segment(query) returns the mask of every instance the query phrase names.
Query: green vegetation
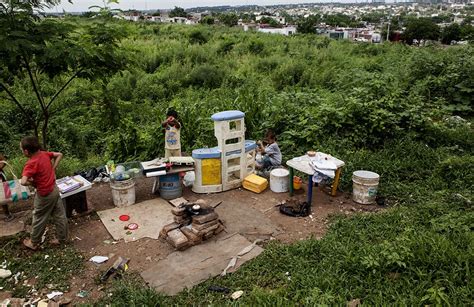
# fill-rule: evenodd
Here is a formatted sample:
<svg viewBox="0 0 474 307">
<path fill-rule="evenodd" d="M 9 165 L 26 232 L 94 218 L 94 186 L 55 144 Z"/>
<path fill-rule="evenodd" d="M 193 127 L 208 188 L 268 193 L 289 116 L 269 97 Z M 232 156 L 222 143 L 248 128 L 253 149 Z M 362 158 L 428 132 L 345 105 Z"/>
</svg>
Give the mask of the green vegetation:
<svg viewBox="0 0 474 307">
<path fill-rule="evenodd" d="M 261 138 L 266 128 L 274 128 L 279 136 L 278 141 L 286 158 L 314 149 L 329 152 L 346 161 L 341 188 L 350 192 L 352 170 L 369 169 L 381 174 L 380 192 L 392 207 L 380 214 L 357 214 L 351 217 L 336 216 L 326 236 L 320 240 L 311 239 L 293 245 L 269 244 L 262 255 L 230 276 L 210 280 L 199 286 L 172 298 L 159 295 L 131 277 L 110 287 L 112 294 L 101 302 L 117 305 L 222 304 L 231 302 L 226 295 L 206 291 L 209 285 L 217 284 L 246 292 L 239 302 L 245 304 L 343 304 L 355 298 L 369 305 L 471 305 L 474 300 L 471 273 L 473 269 L 474 247 L 472 198 L 474 133 L 472 128 L 474 75 L 474 50 L 472 46 L 434 47 L 419 48 L 400 44 L 356 44 L 319 38 L 314 35 L 276 36 L 211 25 L 187 26 L 129 23 L 109 20 L 106 25 L 123 36 L 117 43 L 124 62 L 114 71 L 107 70 L 106 78 L 77 78 L 56 98 L 49 124 L 49 147 L 66 153 L 63 173 L 111 159 L 118 161 L 155 158 L 163 153 L 163 136 L 159 125 L 168 107 L 173 107 L 179 112 L 183 126 L 182 137 L 183 149 L 188 153 L 195 148 L 215 145 L 210 115 L 221 110 L 238 109 L 245 112 L 248 138 Z M 1 150 L 7 152 L 18 171 L 22 164 L 17 147 L 20 136 L 33 132 L 26 115 L 1 91 L 0 102 L 2 117 L 0 124 Z M 20 98 L 28 114 L 38 114 L 38 104 L 28 75 L 18 74 L 9 86 L 13 94 Z M 59 81 L 67 79 L 72 70 L 64 70 L 52 79 L 40 71 L 36 72 L 39 89 L 44 96 L 52 95 Z M 77 25 L 68 35 L 68 40 L 83 39 L 88 29 L 100 27 L 102 20 L 66 19 L 57 23 L 73 23 Z M 7 247 L 0 256 L 10 252 Z"/>
<path fill-rule="evenodd" d="M 399 140 L 386 142 L 380 150 L 352 150 L 348 148 L 343 152 L 350 171 L 361 168 L 374 170 L 382 174 L 382 190 L 385 195 L 392 195 L 393 208 L 379 214 L 357 214 L 351 217 L 335 216 L 329 231 L 321 240 L 309 239 L 292 245 L 268 244 L 263 254 L 230 276 L 212 279 L 175 297 L 165 297 L 144 286 L 138 278 L 118 282 L 109 290 L 113 296 L 103 299 L 102 303 L 148 305 L 229 304 L 232 300 L 226 295 L 208 291 L 209 285 L 218 285 L 246 292 L 239 302 L 244 305 L 315 305 L 319 304 L 342 305 L 354 299 L 361 299 L 362 303 L 369 305 L 450 305 L 454 306 L 471 305 L 474 300 L 471 273 L 473 269 L 474 247 L 472 190 L 474 157 L 463 148 L 441 144 L 429 146 L 410 137 Z M 465 126 L 456 129 L 460 134 Z"/>
<path fill-rule="evenodd" d="M 53 247 L 49 246 L 47 249 L 33 253 L 33 252 L 25 250 L 20 242 L 25 236 L 19 236 L 13 238 L 0 240 L 0 259 L 14 274 L 18 274 L 17 278 L 0 279 L 0 287 L 5 291 L 12 291 L 13 297 L 25 297 L 31 294 L 33 290 L 38 291 L 47 288 L 59 291 L 67 291 L 70 286 L 70 278 L 78 273 L 83 267 L 84 259 L 72 246 L 60 247 Z"/>
</svg>

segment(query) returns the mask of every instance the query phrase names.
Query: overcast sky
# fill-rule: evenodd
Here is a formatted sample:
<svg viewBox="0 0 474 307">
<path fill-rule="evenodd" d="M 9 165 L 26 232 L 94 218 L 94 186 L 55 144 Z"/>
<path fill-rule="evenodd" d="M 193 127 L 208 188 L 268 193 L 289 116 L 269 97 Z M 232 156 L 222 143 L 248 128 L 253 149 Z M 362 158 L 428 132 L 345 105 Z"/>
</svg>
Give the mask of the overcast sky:
<svg viewBox="0 0 474 307">
<path fill-rule="evenodd" d="M 138 9 L 142 10 L 147 9 L 167 9 L 172 8 L 175 6 L 186 8 L 201 6 L 238 5 L 252 5 L 256 4 L 260 5 L 287 4 L 315 2 L 321 2 L 317 0 L 264 0 L 178 0 L 174 1 L 170 0 L 121 0 L 119 5 L 112 4 L 112 8 L 129 9 Z M 62 0 L 62 4 L 51 9 L 51 11 L 57 11 L 61 12 L 63 9 L 67 12 L 74 12 L 87 11 L 89 6 L 96 5 L 104 6 L 102 0 L 72 0 L 74 4 L 70 4 L 67 0 Z M 327 0 L 323 2 L 329 2 Z"/>
</svg>

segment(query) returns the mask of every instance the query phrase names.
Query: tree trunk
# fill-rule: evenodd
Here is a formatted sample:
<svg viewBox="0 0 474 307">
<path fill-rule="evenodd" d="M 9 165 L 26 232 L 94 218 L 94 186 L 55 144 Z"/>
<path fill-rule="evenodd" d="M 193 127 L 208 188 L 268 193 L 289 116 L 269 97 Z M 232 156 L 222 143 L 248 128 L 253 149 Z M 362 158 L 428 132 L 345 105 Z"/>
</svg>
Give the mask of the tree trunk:
<svg viewBox="0 0 474 307">
<path fill-rule="evenodd" d="M 46 150 L 47 150 L 48 146 L 48 128 L 49 118 L 49 114 L 46 109 L 44 113 L 44 122 L 42 128 L 42 141 L 43 149 Z"/>
</svg>

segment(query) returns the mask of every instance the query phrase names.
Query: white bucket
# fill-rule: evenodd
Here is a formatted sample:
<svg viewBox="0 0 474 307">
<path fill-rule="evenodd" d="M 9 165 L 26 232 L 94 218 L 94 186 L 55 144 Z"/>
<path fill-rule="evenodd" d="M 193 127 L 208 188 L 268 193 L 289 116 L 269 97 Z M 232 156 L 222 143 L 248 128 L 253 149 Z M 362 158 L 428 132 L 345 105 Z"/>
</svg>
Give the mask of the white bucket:
<svg viewBox="0 0 474 307">
<path fill-rule="evenodd" d="M 270 172 L 270 189 L 274 192 L 279 193 L 288 192 L 289 186 L 289 171 L 285 169 L 279 168 L 280 169 L 275 169 Z"/>
<path fill-rule="evenodd" d="M 122 207 L 131 205 L 135 204 L 135 198 L 136 200 L 135 191 L 135 183 L 133 179 L 130 179 L 122 181 L 111 181 L 110 184 L 112 191 L 113 202 L 116 207 Z"/>
<path fill-rule="evenodd" d="M 380 176 L 376 173 L 364 170 L 354 171 L 352 179 L 353 183 L 353 201 L 362 204 L 371 204 L 375 203 L 375 199 L 377 194 Z"/>
</svg>

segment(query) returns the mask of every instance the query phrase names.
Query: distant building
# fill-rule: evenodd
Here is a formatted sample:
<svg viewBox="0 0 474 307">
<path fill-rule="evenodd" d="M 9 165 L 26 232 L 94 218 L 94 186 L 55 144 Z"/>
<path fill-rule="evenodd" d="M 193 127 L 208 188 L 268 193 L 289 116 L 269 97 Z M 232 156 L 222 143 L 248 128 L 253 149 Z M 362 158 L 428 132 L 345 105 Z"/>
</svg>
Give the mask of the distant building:
<svg viewBox="0 0 474 307">
<path fill-rule="evenodd" d="M 188 19 L 184 17 L 170 17 L 162 19 L 162 22 L 168 23 L 185 24 L 186 24 Z"/>
<path fill-rule="evenodd" d="M 296 33 L 297 29 L 295 26 L 288 26 L 280 28 L 261 27 L 256 30 L 259 32 L 275 34 L 280 34 L 288 36 Z"/>
</svg>

